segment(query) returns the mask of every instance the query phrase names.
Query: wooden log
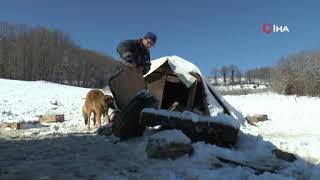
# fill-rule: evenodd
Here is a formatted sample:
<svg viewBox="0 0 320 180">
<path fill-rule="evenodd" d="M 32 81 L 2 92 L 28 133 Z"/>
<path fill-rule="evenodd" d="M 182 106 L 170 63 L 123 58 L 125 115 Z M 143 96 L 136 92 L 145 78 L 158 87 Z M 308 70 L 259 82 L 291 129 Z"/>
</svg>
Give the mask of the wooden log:
<svg viewBox="0 0 320 180">
<path fill-rule="evenodd" d="M 140 122 L 142 126 L 151 126 L 162 125 L 170 129 L 178 129 L 183 131 L 193 142 L 198 141 L 205 141 L 206 143 L 215 144 L 219 146 L 226 147 L 230 147 L 230 145 L 235 145 L 237 138 L 238 129 L 234 128 L 234 127 L 223 124 L 217 122 L 213 122 L 205 121 L 194 122 L 191 117 L 183 116 L 181 112 L 172 112 L 164 110 L 157 111 L 153 111 L 150 109 L 141 112 Z"/>
<path fill-rule="evenodd" d="M 271 151 L 273 152 L 271 153 L 275 154 L 276 157 L 285 161 L 292 162 L 296 161 L 297 159 L 295 155 L 294 154 L 282 151 L 279 149 L 275 149 Z"/>
<path fill-rule="evenodd" d="M 268 116 L 267 115 L 263 115 L 257 114 L 258 115 L 248 116 L 246 117 L 246 121 L 247 120 L 249 124 L 254 125 L 259 122 L 267 121 L 268 120 Z"/>
<path fill-rule="evenodd" d="M 2 123 L 0 126 L 2 129 L 8 128 L 13 129 L 17 130 L 15 129 L 21 129 L 21 123 L 17 122 L 11 122 L 13 123 L 4 122 L 6 123 Z"/>
<path fill-rule="evenodd" d="M 40 123 L 48 123 L 63 122 L 64 120 L 64 116 L 63 114 L 60 114 L 56 115 L 43 115 L 39 116 L 39 119 Z"/>
</svg>

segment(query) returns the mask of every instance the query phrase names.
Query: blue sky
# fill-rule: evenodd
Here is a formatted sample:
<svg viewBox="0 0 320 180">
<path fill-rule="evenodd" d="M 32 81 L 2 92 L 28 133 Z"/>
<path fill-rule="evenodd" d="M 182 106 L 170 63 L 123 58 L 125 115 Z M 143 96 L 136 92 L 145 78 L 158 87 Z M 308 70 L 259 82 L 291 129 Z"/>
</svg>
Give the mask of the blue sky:
<svg viewBox="0 0 320 180">
<path fill-rule="evenodd" d="M 39 25 L 61 30 L 66 33 L 82 47 L 98 51 L 112 56 L 118 59 L 115 49 L 120 40 L 141 38 L 148 31 L 155 32 L 158 36 L 158 43 L 151 51 L 152 59 L 168 55 L 177 55 L 189 60 L 198 66 L 203 71 L 208 74 L 213 66 L 220 67 L 224 65 L 235 64 L 243 70 L 264 66 L 269 66 L 276 62 L 280 57 L 306 50 L 317 49 L 320 45 L 320 25 L 319 21 L 320 15 L 320 1 L 266 0 L 203 0 L 199 1 L 167 0 L 156 1 L 150 0 L 58 0 L 2 0 L 0 7 L 0 21 L 22 24 Z M 290 33 L 276 33 L 266 34 L 262 32 L 261 28 L 264 23 L 269 23 L 289 27 Z"/>
</svg>

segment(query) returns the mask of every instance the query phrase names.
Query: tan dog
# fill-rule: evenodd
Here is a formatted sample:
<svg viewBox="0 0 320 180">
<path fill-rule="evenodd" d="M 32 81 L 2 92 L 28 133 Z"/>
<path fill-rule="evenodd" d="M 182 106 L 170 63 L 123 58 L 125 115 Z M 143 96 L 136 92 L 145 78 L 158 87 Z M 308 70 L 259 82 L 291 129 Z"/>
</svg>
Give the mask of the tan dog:
<svg viewBox="0 0 320 180">
<path fill-rule="evenodd" d="M 109 108 L 115 109 L 114 108 L 113 100 L 112 96 L 108 95 L 104 95 L 103 92 L 97 89 L 93 89 L 88 92 L 86 96 L 85 103 L 83 106 L 82 110 L 83 112 L 83 116 L 85 120 L 85 124 L 89 130 L 90 128 L 90 116 L 93 111 L 94 117 L 94 127 L 98 129 L 101 125 L 101 118 L 102 114 L 104 117 L 104 121 L 109 124 L 110 120 L 110 119 L 108 115 Z"/>
</svg>

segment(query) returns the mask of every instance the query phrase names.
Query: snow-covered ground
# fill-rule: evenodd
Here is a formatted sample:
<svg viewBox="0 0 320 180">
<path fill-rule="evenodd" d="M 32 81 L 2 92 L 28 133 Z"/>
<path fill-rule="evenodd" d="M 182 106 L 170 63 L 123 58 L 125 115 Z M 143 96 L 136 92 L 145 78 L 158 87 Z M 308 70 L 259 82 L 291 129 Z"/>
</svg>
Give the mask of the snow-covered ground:
<svg viewBox="0 0 320 180">
<path fill-rule="evenodd" d="M 262 84 L 239 84 L 235 85 L 215 85 L 214 88 L 222 95 L 240 95 L 255 94 L 259 94 L 267 92 L 271 92 L 272 90 L 268 85 Z"/>
<path fill-rule="evenodd" d="M 320 144 L 320 136 L 317 110 L 320 105 L 320 98 L 285 96 L 274 94 L 258 94 L 242 96 L 224 96 L 225 99 L 245 116 L 255 114 L 267 114 L 270 120 L 259 124 L 255 127 L 247 124 L 242 124 L 238 142 L 232 149 L 227 149 L 201 142 L 193 143 L 194 153 L 191 157 L 184 156 L 175 160 L 160 160 L 148 159 L 145 152 L 146 144 L 151 135 L 115 143 L 114 137 L 97 136 L 94 129 L 86 130 L 81 111 L 85 95 L 90 89 L 61 85 L 40 81 L 30 82 L 0 79 L 0 122 L 11 121 L 35 121 L 38 115 L 49 113 L 64 113 L 66 122 L 57 123 L 21 130 L 0 130 L 0 179 L 165 179 L 269 179 L 320 179 L 320 154 L 319 150 Z M 277 174 L 266 173 L 258 175 L 252 169 L 219 162 L 216 156 L 268 166 L 278 167 Z M 297 161 L 290 163 L 277 159 L 271 152 L 275 147 L 294 153 L 299 157 Z M 168 136 L 175 137 L 169 132 Z"/>
<path fill-rule="evenodd" d="M 268 81 L 261 79 L 254 79 L 256 78 L 250 80 L 252 81 L 249 81 L 253 84 L 265 85 L 269 84 Z M 224 79 L 220 77 L 221 78 L 217 78 L 217 83 L 214 78 L 210 77 L 208 79 L 211 84 L 215 84 L 216 83 L 223 86 L 225 83 L 224 84 Z M 244 84 L 248 84 L 249 80 L 245 77 L 242 77 L 241 79 L 241 83 Z M 228 84 L 232 84 L 231 78 L 227 77 L 226 79 L 226 83 Z M 240 82 L 238 78 L 235 78 L 235 82 Z"/>
<path fill-rule="evenodd" d="M 215 86 L 216 89 L 220 91 L 224 91 L 241 90 L 249 90 L 260 89 L 264 89 L 269 88 L 265 85 L 251 84 L 243 84 L 241 85 L 223 85 Z"/>
<path fill-rule="evenodd" d="M 284 150 L 297 154 L 306 160 L 319 163 L 320 161 L 320 153 L 319 149 L 320 145 L 320 129 L 319 114 L 320 98 L 310 97 L 306 97 L 286 96 L 273 93 L 266 93 L 262 94 L 255 94 L 239 96 L 224 96 L 225 99 L 236 108 L 240 110 L 244 116 L 256 114 L 266 114 L 270 120 L 259 124 L 257 127 L 252 126 L 248 126 L 242 130 L 254 135 L 260 135 L 265 139 L 272 142 L 278 147 Z"/>
</svg>

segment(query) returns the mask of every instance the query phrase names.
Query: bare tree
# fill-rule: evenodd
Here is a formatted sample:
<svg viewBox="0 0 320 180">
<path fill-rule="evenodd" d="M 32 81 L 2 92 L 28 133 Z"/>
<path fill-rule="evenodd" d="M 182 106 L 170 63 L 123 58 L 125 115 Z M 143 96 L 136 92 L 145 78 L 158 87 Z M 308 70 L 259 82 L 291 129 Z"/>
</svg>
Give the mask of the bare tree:
<svg viewBox="0 0 320 180">
<path fill-rule="evenodd" d="M 222 74 L 224 84 L 226 85 L 227 83 L 227 79 L 226 81 L 227 75 L 229 72 L 229 68 L 227 66 L 223 66 L 220 70 L 221 76 Z"/>
<path fill-rule="evenodd" d="M 240 69 L 238 67 L 235 72 L 235 75 L 237 79 L 237 81 L 240 85 L 242 82 L 242 73 Z"/>
<path fill-rule="evenodd" d="M 235 74 L 238 68 L 236 65 L 229 65 L 228 67 L 230 74 L 231 83 L 234 84 L 235 84 Z"/>
<path fill-rule="evenodd" d="M 285 58 L 281 58 L 272 68 L 271 78 L 272 88 L 277 91 L 281 93 L 290 94 L 304 95 L 319 96 L 320 94 L 320 51 L 311 51 L 309 52 L 302 52 L 297 54 L 291 55 Z"/>
<path fill-rule="evenodd" d="M 218 69 L 216 67 L 212 67 L 211 70 L 210 75 L 212 76 L 210 77 L 214 79 L 214 84 L 217 85 L 218 83 Z"/>
<path fill-rule="evenodd" d="M 271 73 L 271 68 L 267 67 L 263 67 L 259 68 L 251 69 L 246 72 L 246 76 L 250 84 L 251 83 L 261 83 L 266 84 L 270 83 L 271 79 L 270 75 Z"/>
</svg>

